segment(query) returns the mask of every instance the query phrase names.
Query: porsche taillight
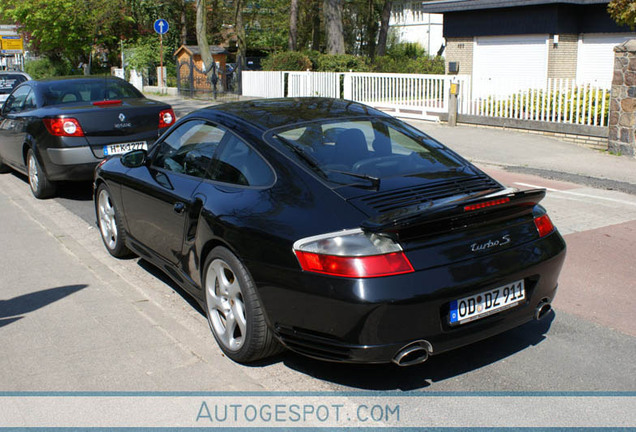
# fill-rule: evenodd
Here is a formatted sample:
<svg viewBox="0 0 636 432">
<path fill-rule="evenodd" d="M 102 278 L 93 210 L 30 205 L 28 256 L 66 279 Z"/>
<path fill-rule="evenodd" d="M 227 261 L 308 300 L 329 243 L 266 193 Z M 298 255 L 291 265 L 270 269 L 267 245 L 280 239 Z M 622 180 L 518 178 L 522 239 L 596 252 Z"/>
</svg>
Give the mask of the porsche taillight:
<svg viewBox="0 0 636 432">
<path fill-rule="evenodd" d="M 352 278 L 367 278 L 396 275 L 413 272 L 414 269 L 399 244 L 389 237 L 373 233 L 366 233 L 359 229 L 353 229 L 306 238 L 295 242 L 293 249 L 300 265 L 304 271 L 336 276 Z"/>
<path fill-rule="evenodd" d="M 548 215 L 544 213 L 544 215 L 534 218 L 534 222 L 540 237 L 544 237 L 553 232 L 555 228 Z"/>
</svg>

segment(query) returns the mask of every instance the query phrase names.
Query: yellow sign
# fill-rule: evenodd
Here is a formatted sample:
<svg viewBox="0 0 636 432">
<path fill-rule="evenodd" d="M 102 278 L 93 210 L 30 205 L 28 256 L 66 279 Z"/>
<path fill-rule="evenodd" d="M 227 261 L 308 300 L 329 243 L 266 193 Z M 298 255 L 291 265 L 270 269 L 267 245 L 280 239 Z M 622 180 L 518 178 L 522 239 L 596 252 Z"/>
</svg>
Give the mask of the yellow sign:
<svg viewBox="0 0 636 432">
<path fill-rule="evenodd" d="M 19 36 L 0 36 L 0 48 L 2 53 L 9 54 L 19 54 L 23 53 L 23 39 Z"/>
</svg>

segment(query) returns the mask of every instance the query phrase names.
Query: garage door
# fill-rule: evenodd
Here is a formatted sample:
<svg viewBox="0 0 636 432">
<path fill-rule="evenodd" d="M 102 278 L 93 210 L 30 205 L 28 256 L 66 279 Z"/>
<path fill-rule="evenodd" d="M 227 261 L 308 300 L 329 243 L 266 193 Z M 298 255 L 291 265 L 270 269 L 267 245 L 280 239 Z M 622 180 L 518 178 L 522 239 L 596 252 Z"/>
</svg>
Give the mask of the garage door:
<svg viewBox="0 0 636 432">
<path fill-rule="evenodd" d="M 577 63 L 577 72 L 576 76 L 578 84 L 590 83 L 609 88 L 612 80 L 614 63 L 614 55 L 613 48 L 627 40 L 635 37 L 636 33 L 625 33 L 621 34 L 582 34 L 579 40 Z"/>
<path fill-rule="evenodd" d="M 473 64 L 473 94 L 507 94 L 518 90 L 545 85 L 547 78 L 547 71 L 548 35 L 525 35 L 521 36 L 511 36 L 479 37 L 475 38 Z"/>
</svg>

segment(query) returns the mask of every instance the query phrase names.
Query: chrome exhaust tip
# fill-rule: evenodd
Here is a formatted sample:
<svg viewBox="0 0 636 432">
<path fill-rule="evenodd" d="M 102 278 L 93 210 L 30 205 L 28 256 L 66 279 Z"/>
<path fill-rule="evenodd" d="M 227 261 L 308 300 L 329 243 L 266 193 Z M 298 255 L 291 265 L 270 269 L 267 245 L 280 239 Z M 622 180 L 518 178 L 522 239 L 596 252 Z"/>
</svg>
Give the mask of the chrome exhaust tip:
<svg viewBox="0 0 636 432">
<path fill-rule="evenodd" d="M 535 310 L 535 312 L 534 316 L 535 320 L 539 320 L 545 317 L 552 309 L 552 307 L 549 299 L 546 298 L 539 303 Z"/>
<path fill-rule="evenodd" d="M 408 344 L 399 350 L 393 358 L 392 362 L 399 366 L 410 366 L 423 363 L 428 359 L 429 355 L 433 350 L 432 345 L 427 341 L 423 340 L 419 340 Z"/>
</svg>

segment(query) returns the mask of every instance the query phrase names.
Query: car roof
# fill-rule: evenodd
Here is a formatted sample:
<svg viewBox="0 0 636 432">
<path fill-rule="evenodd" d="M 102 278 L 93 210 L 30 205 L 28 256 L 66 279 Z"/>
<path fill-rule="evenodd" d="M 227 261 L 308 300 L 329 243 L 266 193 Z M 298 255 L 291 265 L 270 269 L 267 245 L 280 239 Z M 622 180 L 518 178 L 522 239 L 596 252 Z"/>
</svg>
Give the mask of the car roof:
<svg viewBox="0 0 636 432">
<path fill-rule="evenodd" d="M 347 118 L 390 117 L 385 113 L 359 103 L 342 99 L 322 98 L 279 98 L 275 99 L 262 99 L 238 102 L 212 106 L 203 109 L 198 112 L 218 113 L 247 122 L 264 130 L 310 121 Z"/>
<path fill-rule="evenodd" d="M 0 71 L 0 75 L 19 75 L 29 78 L 31 77 L 26 73 L 19 71 Z"/>
<path fill-rule="evenodd" d="M 50 83 L 54 82 L 77 81 L 99 81 L 99 80 L 103 81 L 105 80 L 120 81 L 127 82 L 118 77 L 109 75 L 101 76 L 89 75 L 91 76 L 78 75 L 80 76 L 68 76 L 37 80 L 38 83 Z"/>
</svg>

